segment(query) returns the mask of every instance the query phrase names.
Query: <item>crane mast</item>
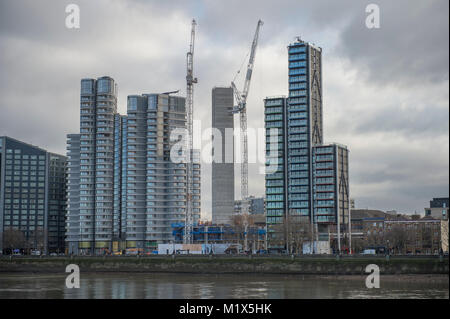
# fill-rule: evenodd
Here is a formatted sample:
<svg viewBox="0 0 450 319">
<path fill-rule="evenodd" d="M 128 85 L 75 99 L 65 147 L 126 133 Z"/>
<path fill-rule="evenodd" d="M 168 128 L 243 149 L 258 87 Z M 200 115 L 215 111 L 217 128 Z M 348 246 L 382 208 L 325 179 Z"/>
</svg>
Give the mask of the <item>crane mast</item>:
<svg viewBox="0 0 450 319">
<path fill-rule="evenodd" d="M 240 115 L 241 143 L 243 148 L 241 166 L 241 197 L 242 201 L 241 210 L 242 214 L 248 214 L 248 151 L 247 128 L 247 121 L 246 104 L 250 86 L 254 64 L 256 49 L 258 41 L 260 28 L 263 24 L 263 21 L 259 20 L 256 29 L 252 44 L 244 85 L 243 91 L 242 92 L 238 90 L 234 82 L 231 83 L 235 96 L 237 104 L 232 111 L 235 113 L 239 113 Z"/>
<path fill-rule="evenodd" d="M 245 238 L 244 245 L 246 252 L 248 249 L 247 235 L 248 225 L 248 213 L 249 209 L 248 196 L 248 149 L 247 126 L 247 119 L 246 106 L 251 80 L 254 64 L 256 49 L 258 41 L 260 28 L 263 24 L 263 21 L 259 20 L 258 21 L 256 29 L 251 48 L 244 85 L 243 91 L 239 92 L 233 80 L 231 83 L 235 96 L 237 104 L 233 109 L 233 113 L 239 113 L 240 117 L 241 143 L 243 148 L 241 166 L 241 215 L 243 216 L 243 220 L 245 231 Z"/>
<path fill-rule="evenodd" d="M 187 52 L 187 70 L 186 81 L 187 85 L 186 96 L 187 130 L 188 136 L 187 135 L 186 165 L 186 185 L 187 193 L 186 200 L 185 229 L 183 242 L 187 244 L 192 243 L 193 217 L 193 204 L 192 199 L 193 183 L 193 158 L 192 154 L 193 150 L 193 84 L 197 83 L 197 79 L 193 75 L 193 62 L 194 52 L 195 30 L 196 22 L 193 18 L 191 25 L 191 35 L 189 52 Z"/>
</svg>

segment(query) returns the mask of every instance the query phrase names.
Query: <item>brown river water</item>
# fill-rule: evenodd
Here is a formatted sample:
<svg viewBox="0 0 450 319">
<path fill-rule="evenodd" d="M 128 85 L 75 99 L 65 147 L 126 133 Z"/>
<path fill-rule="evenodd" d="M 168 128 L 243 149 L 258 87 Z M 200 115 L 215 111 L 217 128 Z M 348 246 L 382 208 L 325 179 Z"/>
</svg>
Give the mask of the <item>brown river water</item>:
<svg viewBox="0 0 450 319">
<path fill-rule="evenodd" d="M 380 288 L 366 289 L 365 276 L 312 276 L 290 275 L 228 275 L 174 274 L 110 273 L 96 273 L 80 274 L 80 288 L 65 288 L 66 274 L 46 274 L 0 273 L 0 299 L 14 298 L 51 298 L 58 299 L 65 298 L 74 299 L 78 298 L 89 299 L 125 299 L 129 298 L 174 299 L 230 298 L 235 299 L 259 298 L 266 299 L 313 299 L 320 298 L 324 299 L 371 298 L 444 298 L 449 299 L 449 275 L 406 275 L 394 276 L 386 275 L 380 277 Z"/>
</svg>

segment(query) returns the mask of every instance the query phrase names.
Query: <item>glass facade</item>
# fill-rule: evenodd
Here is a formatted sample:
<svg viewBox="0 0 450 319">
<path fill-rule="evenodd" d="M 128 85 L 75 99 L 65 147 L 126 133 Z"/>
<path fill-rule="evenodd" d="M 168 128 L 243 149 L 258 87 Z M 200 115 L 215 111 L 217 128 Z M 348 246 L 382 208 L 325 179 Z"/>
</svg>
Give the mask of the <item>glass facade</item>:
<svg viewBox="0 0 450 319">
<path fill-rule="evenodd" d="M 317 145 L 312 148 L 313 186 L 313 200 L 314 222 L 319 226 L 317 230 L 326 229 L 326 225 L 334 225 L 333 230 L 339 229 L 339 234 L 346 234 L 349 230 L 349 213 L 350 207 L 349 200 L 349 183 L 348 162 L 349 152 L 346 146 L 335 144 Z M 319 233 L 319 238 L 325 236 Z"/>
<path fill-rule="evenodd" d="M 67 179 L 66 175 L 67 171 L 67 157 L 47 152 L 47 159 L 48 167 L 47 174 L 48 178 L 47 189 L 47 205 L 48 209 L 47 222 L 48 250 L 50 252 L 63 253 L 65 250 L 65 230 L 67 203 Z"/>
<path fill-rule="evenodd" d="M 321 226 L 339 222 L 343 224 L 348 223 L 348 151 L 346 147 L 333 145 L 329 146 L 323 146 L 322 91 L 322 63 L 321 59 L 322 49 L 300 40 L 288 46 L 288 72 L 289 92 L 288 97 L 284 98 L 277 97 L 265 99 L 266 150 L 268 150 L 270 144 L 269 128 L 278 128 L 278 157 L 279 167 L 277 172 L 266 175 L 266 219 L 269 244 L 269 248 L 284 248 L 277 239 L 284 236 L 276 233 L 282 229 L 276 226 L 285 222 L 287 217 L 296 220 L 308 219 L 313 225 L 316 240 L 321 239 L 321 233 L 328 233 L 328 228 Z M 269 152 L 266 151 L 266 160 L 269 160 Z"/>
<path fill-rule="evenodd" d="M 64 233 L 66 202 L 66 157 L 54 154 L 39 148 L 8 137 L 0 137 L 1 144 L 0 149 L 0 230 L 2 234 L 0 238 L 0 250 L 11 249 L 21 249 L 23 253 L 28 253 L 32 250 L 38 250 L 43 253 L 64 252 Z M 23 239 L 14 245 L 21 247 L 11 247 L 8 239 L 13 233 Z"/>
<path fill-rule="evenodd" d="M 287 208 L 286 195 L 287 197 L 286 187 L 287 179 L 286 170 L 285 166 L 286 150 L 286 108 L 287 99 L 284 97 L 277 97 L 273 98 L 266 98 L 264 102 L 265 104 L 265 117 L 266 139 L 266 161 L 268 166 L 271 159 L 269 156 L 270 142 L 270 130 L 277 127 L 277 139 L 278 151 L 275 155 L 278 164 L 276 172 L 266 175 L 265 185 L 266 191 L 266 222 L 268 226 L 268 236 L 273 235 L 270 229 L 270 225 L 282 223 L 284 218 L 284 213 Z"/>
<path fill-rule="evenodd" d="M 312 204 L 310 150 L 312 146 L 321 143 L 322 126 L 321 115 L 321 50 L 307 43 L 301 41 L 291 44 L 288 48 L 289 70 L 289 94 L 287 112 L 287 121 L 286 125 L 288 133 L 287 150 L 287 170 L 288 180 L 287 185 L 289 192 L 288 199 L 289 215 L 310 216 Z"/>
</svg>

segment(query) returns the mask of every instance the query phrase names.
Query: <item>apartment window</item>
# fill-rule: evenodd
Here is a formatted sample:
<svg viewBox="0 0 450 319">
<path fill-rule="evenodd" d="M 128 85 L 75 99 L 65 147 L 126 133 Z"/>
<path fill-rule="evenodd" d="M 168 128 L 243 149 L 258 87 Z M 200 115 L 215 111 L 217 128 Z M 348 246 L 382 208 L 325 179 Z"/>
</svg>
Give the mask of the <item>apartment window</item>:
<svg viewBox="0 0 450 319">
<path fill-rule="evenodd" d="M 84 80 L 86 81 L 81 81 L 81 94 L 91 94 L 93 93 L 92 86 L 92 80 Z"/>
<path fill-rule="evenodd" d="M 98 93 L 106 93 L 111 92 L 111 81 L 108 79 L 99 79 L 97 83 L 98 86 L 97 87 Z"/>
<path fill-rule="evenodd" d="M 128 109 L 129 111 L 133 111 L 137 110 L 137 98 L 135 97 L 129 97 L 128 100 Z M 130 119 L 129 122 L 130 124 Z"/>
</svg>

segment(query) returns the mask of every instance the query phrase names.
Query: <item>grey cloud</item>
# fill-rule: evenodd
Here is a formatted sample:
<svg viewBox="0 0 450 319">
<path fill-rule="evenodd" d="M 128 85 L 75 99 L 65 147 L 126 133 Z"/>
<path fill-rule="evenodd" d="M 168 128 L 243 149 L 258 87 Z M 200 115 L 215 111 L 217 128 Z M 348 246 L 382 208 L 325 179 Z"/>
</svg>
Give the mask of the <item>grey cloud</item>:
<svg viewBox="0 0 450 319">
<path fill-rule="evenodd" d="M 195 89 L 195 118 L 202 120 L 203 128 L 210 125 L 211 87 L 229 84 L 249 49 L 257 19 L 264 20 L 249 101 L 249 127 L 263 127 L 262 101 L 265 96 L 287 94 L 287 64 L 286 45 L 298 35 L 323 47 L 325 99 L 324 110 L 337 116 L 325 116 L 325 138 L 350 145 L 352 189 L 358 203 L 376 208 L 421 209 L 431 197 L 448 194 L 448 135 L 448 89 L 439 91 L 439 82 L 448 81 L 448 13 L 448 3 L 444 1 L 422 2 L 379 2 L 381 9 L 381 29 L 371 32 L 364 26 L 366 2 L 342 1 L 210 1 L 78 0 L 81 10 L 81 30 L 69 30 L 64 27 L 64 6 L 75 1 L 43 0 L 0 0 L 0 135 L 8 135 L 65 154 L 65 134 L 79 131 L 79 80 L 84 77 L 112 76 L 119 85 L 119 112 L 126 113 L 126 95 L 181 89 L 181 95 L 185 90 L 185 54 L 188 48 L 190 19 L 194 17 L 198 23 L 195 64 L 195 74 L 200 79 Z M 206 216 L 210 212 L 210 167 L 204 163 L 202 167 L 202 206 Z M 258 174 L 258 165 L 250 165 L 250 191 L 256 195 L 264 194 L 264 176 Z M 366 111 L 364 102 L 379 95 L 387 95 L 393 101 L 379 106 L 379 110 Z M 329 70 L 334 58 L 349 61 L 349 68 L 332 77 Z M 356 92 L 345 77 L 352 72 L 357 72 L 357 79 L 362 87 L 376 87 L 376 93 L 372 90 Z M 392 136 L 411 139 L 416 148 L 398 147 Z M 395 103 L 418 99 L 403 111 Z M 236 167 L 236 197 L 239 197 L 239 167 Z M 434 138 L 440 150 L 433 152 L 429 145 Z M 382 135 L 384 147 L 373 135 Z M 415 85 L 413 90 L 404 89 L 406 85 Z M 395 93 L 391 89 L 396 86 L 403 87 Z M 433 95 L 424 107 L 427 94 Z"/>
<path fill-rule="evenodd" d="M 448 134 L 449 125 L 448 120 L 448 109 L 438 108 L 434 108 L 431 106 L 415 112 L 408 112 L 408 110 L 402 110 L 399 108 L 392 107 L 387 110 L 383 110 L 375 113 L 374 117 L 370 120 L 366 119 L 366 122 L 358 123 L 356 128 L 355 133 L 381 131 L 390 132 L 395 131 L 398 133 L 406 135 L 410 138 L 427 135 L 444 135 Z"/>
<path fill-rule="evenodd" d="M 387 85 L 407 86 L 412 85 L 423 85 L 429 82 L 440 82 L 448 80 L 449 58 L 449 14 L 449 2 L 444 0 L 422 1 L 383 1 L 376 1 L 380 9 L 380 29 L 368 29 L 365 25 L 366 14 L 364 11 L 365 7 L 369 2 L 361 1 L 355 4 L 360 14 L 354 15 L 351 21 L 341 33 L 341 39 L 337 51 L 357 65 L 360 70 L 360 76 L 366 76 L 368 81 L 380 86 Z"/>
<path fill-rule="evenodd" d="M 427 198 L 443 196 L 448 196 L 449 190 L 448 138 L 436 139 L 430 138 L 418 143 L 415 139 L 402 139 L 405 143 L 398 143 L 398 140 L 390 140 L 389 134 L 385 136 L 383 142 L 376 141 L 368 134 L 366 138 L 360 137 L 367 142 L 365 146 L 360 144 L 356 147 L 350 146 L 350 176 L 351 196 L 357 199 L 357 206 L 362 207 L 377 207 L 381 209 L 397 209 L 412 212 L 416 210 L 422 211 Z M 447 140 L 446 145 L 441 142 Z"/>
<path fill-rule="evenodd" d="M 369 134 L 378 132 L 393 133 L 404 136 L 410 139 L 424 138 L 432 136 L 448 135 L 449 125 L 448 118 L 449 110 L 442 107 L 436 107 L 433 105 L 424 106 L 420 109 L 412 107 L 410 108 L 402 108 L 398 105 L 393 104 L 389 106 L 384 106 L 379 109 L 357 112 L 350 117 L 343 115 L 339 117 L 339 121 L 333 122 L 337 126 L 335 129 L 343 125 L 354 134 Z"/>
</svg>

